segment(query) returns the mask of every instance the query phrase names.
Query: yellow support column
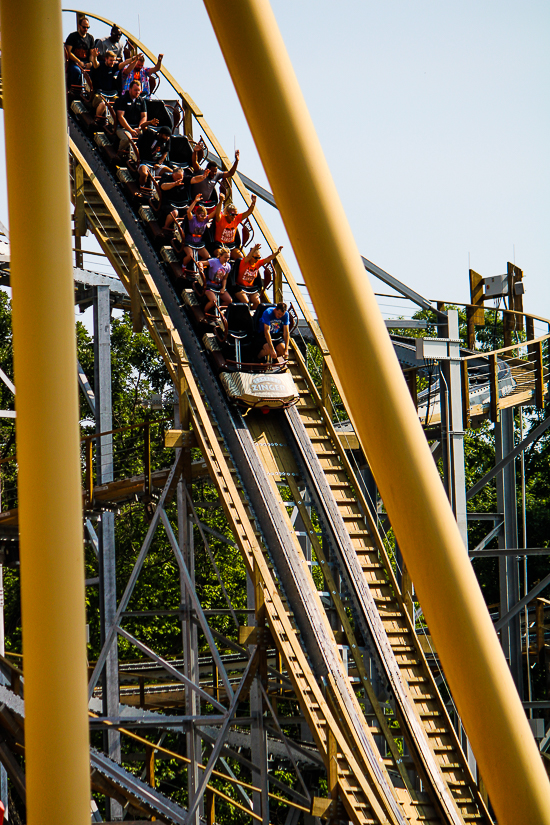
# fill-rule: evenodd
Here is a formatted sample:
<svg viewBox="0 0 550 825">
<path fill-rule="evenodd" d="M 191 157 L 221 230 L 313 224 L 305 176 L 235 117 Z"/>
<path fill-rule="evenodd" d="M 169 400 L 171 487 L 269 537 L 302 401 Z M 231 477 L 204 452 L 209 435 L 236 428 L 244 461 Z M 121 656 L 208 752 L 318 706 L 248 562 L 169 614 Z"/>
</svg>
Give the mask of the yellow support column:
<svg viewBox="0 0 550 825">
<path fill-rule="evenodd" d="M 88 732 L 81 481 L 72 262 L 66 102 L 62 43 L 61 6 L 56 0 L 34 0 L 30 2 L 1 1 L 2 64 L 10 230 L 17 439 L 21 576 L 26 718 L 25 727 L 28 824 L 88 825 L 90 821 L 90 772 Z"/>
<path fill-rule="evenodd" d="M 350 408 L 428 622 L 500 825 L 541 825 L 550 823 L 550 785 L 519 699 L 394 352 L 268 0 L 204 0 L 210 16 L 338 372 Z"/>
</svg>

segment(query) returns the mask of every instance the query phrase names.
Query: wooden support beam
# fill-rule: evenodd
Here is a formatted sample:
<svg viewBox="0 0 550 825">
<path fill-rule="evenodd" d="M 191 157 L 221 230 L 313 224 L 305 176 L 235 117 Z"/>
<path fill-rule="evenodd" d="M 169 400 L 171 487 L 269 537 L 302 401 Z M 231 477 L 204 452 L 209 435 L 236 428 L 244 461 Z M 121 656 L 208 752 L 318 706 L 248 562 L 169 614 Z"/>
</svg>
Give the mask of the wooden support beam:
<svg viewBox="0 0 550 825">
<path fill-rule="evenodd" d="M 467 359 L 466 360 L 461 361 L 461 365 L 462 402 L 463 426 L 464 430 L 470 427 L 471 423 L 469 394 L 469 384 L 468 363 Z"/>
<path fill-rule="evenodd" d="M 322 377 L 321 396 L 323 405 L 326 410 L 330 412 L 331 410 L 332 377 L 326 361 L 323 358 L 322 369 Z"/>
<path fill-rule="evenodd" d="M 190 107 L 186 103 L 182 98 L 183 120 L 183 130 L 185 135 L 189 138 L 193 139 L 193 113 Z"/>
<path fill-rule="evenodd" d="M 146 746 L 145 751 L 146 761 L 145 765 L 146 769 L 146 779 L 148 784 L 153 788 L 155 787 L 155 749 L 154 744 L 150 746 Z"/>
<path fill-rule="evenodd" d="M 497 356 L 494 354 L 489 354 L 489 373 L 490 395 L 490 420 L 496 423 L 499 419 L 499 413 L 498 378 L 498 369 Z"/>
<path fill-rule="evenodd" d="M 172 429 L 170 430 L 166 430 L 164 434 L 164 446 L 167 448 L 182 448 L 196 446 L 196 440 L 193 433 L 188 430 L 178 429 Z"/>
<path fill-rule="evenodd" d="M 470 268 L 469 272 L 471 305 L 467 310 L 468 349 L 475 350 L 475 326 L 485 326 L 485 316 L 483 304 L 484 299 L 483 280 L 482 276 Z"/>
<path fill-rule="evenodd" d="M 144 479 L 145 495 L 150 495 L 152 487 L 151 468 L 151 432 L 150 423 L 146 422 L 144 429 Z"/>
<path fill-rule="evenodd" d="M 311 816 L 326 819 L 330 818 L 332 815 L 333 805 L 333 801 L 331 798 L 315 797 L 312 798 L 311 811 L 310 810 Z"/>
<path fill-rule="evenodd" d="M 503 325 L 504 343 L 504 347 L 510 347 L 517 342 L 513 340 L 514 336 L 513 334 L 516 330 L 516 320 L 517 316 L 513 313 L 505 310 L 503 313 Z"/>
<path fill-rule="evenodd" d="M 403 562 L 401 582 L 401 590 L 405 607 L 414 623 L 414 611 L 413 588 L 412 580 L 405 564 Z"/>
<path fill-rule="evenodd" d="M 528 345 L 529 361 L 532 363 L 535 374 L 535 404 L 540 409 L 544 409 L 544 369 L 543 358 L 542 341 L 538 341 Z"/>
<path fill-rule="evenodd" d="M 255 612 L 258 653 L 259 657 L 258 674 L 262 684 L 267 692 L 268 688 L 268 678 L 267 659 L 266 652 L 267 648 L 266 643 L 266 626 L 267 614 L 263 589 L 259 571 L 255 565 L 253 578 L 255 590 Z"/>
<path fill-rule="evenodd" d="M 327 772 L 328 788 L 332 801 L 332 816 L 336 815 L 336 810 L 338 799 L 338 774 L 337 751 L 337 743 L 335 738 L 329 728 L 328 733 L 328 768 Z"/>
<path fill-rule="evenodd" d="M 76 160 L 74 163 L 74 194 L 75 200 L 74 223 L 74 228 L 75 238 L 79 238 L 86 235 L 87 229 L 87 222 L 85 208 L 84 185 L 84 172 L 83 168 Z M 82 264 L 77 263 L 77 266 L 82 266 Z"/>
<path fill-rule="evenodd" d="M 142 332 L 143 326 L 143 320 L 141 308 L 141 300 L 139 290 L 139 269 L 135 260 L 131 260 L 129 272 L 131 313 L 133 333 L 138 333 Z"/>
<path fill-rule="evenodd" d="M 255 626 L 240 626 L 239 628 L 238 645 L 245 646 L 255 644 L 262 644 L 268 647 L 275 647 L 275 643 L 269 629 L 267 628 L 259 628 Z"/>
<path fill-rule="evenodd" d="M 274 277 L 273 286 L 274 303 L 277 303 L 283 301 L 283 271 L 280 265 L 277 261 L 277 259 L 274 259 L 273 264 Z"/>
<path fill-rule="evenodd" d="M 523 313 L 523 293 L 516 294 L 516 284 L 519 284 L 523 279 L 523 271 L 516 265 L 508 261 L 507 266 L 509 289 L 509 308 L 519 313 Z M 523 318 L 520 316 L 516 316 L 516 323 L 515 327 L 516 331 L 523 330 Z"/>
<path fill-rule="evenodd" d="M 205 807 L 206 821 L 207 825 L 215 825 L 215 794 L 211 790 L 207 789 L 205 796 Z"/>
<path fill-rule="evenodd" d="M 215 662 L 213 661 L 212 673 L 213 675 L 213 689 L 212 696 L 216 701 L 220 702 L 219 674 L 218 668 Z"/>
<path fill-rule="evenodd" d="M 86 489 L 88 505 L 91 505 L 93 500 L 93 491 L 94 487 L 93 478 L 93 441 L 90 437 L 86 442 Z"/>
<path fill-rule="evenodd" d="M 187 391 L 188 385 L 181 366 L 178 366 L 177 381 L 177 389 L 179 404 L 179 424 L 183 431 L 189 431 L 191 423 L 191 413 Z M 182 474 L 185 481 L 190 484 L 192 480 L 192 465 L 191 442 L 183 444 L 182 461 Z"/>
</svg>

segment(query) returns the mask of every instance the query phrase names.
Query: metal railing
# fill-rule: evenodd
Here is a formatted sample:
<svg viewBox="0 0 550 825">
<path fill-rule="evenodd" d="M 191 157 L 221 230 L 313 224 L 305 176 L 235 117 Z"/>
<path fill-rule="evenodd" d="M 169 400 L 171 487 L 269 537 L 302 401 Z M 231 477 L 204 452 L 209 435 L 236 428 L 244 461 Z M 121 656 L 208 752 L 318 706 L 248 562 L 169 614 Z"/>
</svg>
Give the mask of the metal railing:
<svg viewBox="0 0 550 825">
<path fill-rule="evenodd" d="M 97 478 L 96 456 L 100 440 L 111 435 L 112 483 L 118 483 L 125 480 L 139 480 L 143 486 L 142 493 L 146 498 L 151 495 L 154 485 L 153 473 L 168 466 L 173 458 L 173 450 L 164 446 L 165 423 L 171 419 L 165 419 L 149 420 L 101 433 L 93 433 L 81 437 L 81 464 L 83 488 L 83 504 L 86 509 L 94 506 L 94 494 L 98 485 Z M 16 509 L 18 505 L 17 484 L 17 462 L 16 453 L 0 460 L 0 514 Z"/>
</svg>

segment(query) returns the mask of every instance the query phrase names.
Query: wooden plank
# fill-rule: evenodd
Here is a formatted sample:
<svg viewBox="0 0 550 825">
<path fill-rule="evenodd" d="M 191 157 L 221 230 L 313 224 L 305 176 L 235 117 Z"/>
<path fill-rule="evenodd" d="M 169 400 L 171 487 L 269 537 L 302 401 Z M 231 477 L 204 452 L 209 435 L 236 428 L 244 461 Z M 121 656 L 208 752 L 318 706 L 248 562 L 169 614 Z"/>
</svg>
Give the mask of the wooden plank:
<svg viewBox="0 0 550 825">
<path fill-rule="evenodd" d="M 196 440 L 194 437 L 193 433 L 188 430 L 178 429 L 171 429 L 165 431 L 164 447 L 169 448 L 188 448 L 196 445 Z"/>
<path fill-rule="evenodd" d="M 312 799 L 310 814 L 314 817 L 318 817 L 323 819 L 327 819 L 331 818 L 333 809 L 333 802 L 332 798 L 323 798 L 314 796 Z"/>
</svg>

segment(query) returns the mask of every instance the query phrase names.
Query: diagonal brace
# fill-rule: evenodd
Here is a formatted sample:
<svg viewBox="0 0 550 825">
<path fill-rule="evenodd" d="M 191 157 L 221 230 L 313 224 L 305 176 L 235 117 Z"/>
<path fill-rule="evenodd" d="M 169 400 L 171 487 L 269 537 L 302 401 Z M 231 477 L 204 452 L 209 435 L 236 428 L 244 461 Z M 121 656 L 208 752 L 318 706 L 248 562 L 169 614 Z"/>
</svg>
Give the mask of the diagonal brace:
<svg viewBox="0 0 550 825">
<path fill-rule="evenodd" d="M 496 536 L 499 534 L 504 523 L 501 519 L 494 527 L 470 553 L 475 553 L 484 549 L 489 542 Z"/>
<path fill-rule="evenodd" d="M 271 704 L 264 686 L 260 680 L 260 686 L 263 696 L 274 722 L 279 736 L 284 745 L 290 759 L 296 772 L 296 774 L 305 792 L 308 802 L 311 802 L 311 796 L 293 755 L 286 736 L 284 734 L 280 726 L 279 722 Z"/>
<path fill-rule="evenodd" d="M 549 574 L 536 585 L 502 617 L 495 623 L 495 630 L 498 631 L 505 625 L 526 606 L 541 592 L 550 584 L 550 574 Z"/>
<path fill-rule="evenodd" d="M 198 518 L 195 508 L 187 487 L 186 486 L 185 492 L 195 523 L 198 528 L 206 550 L 221 588 L 222 592 L 230 611 L 236 627 L 239 628 L 239 623 L 231 602 L 230 598 L 225 587 L 218 567 L 215 560 L 208 541 L 204 533 L 201 522 Z"/>
<path fill-rule="evenodd" d="M 219 710 L 225 715 L 226 710 L 222 704 L 218 702 L 199 686 L 174 667 L 164 659 L 153 652 L 148 646 L 141 642 L 122 628 L 118 626 L 117 630 L 118 634 L 124 638 L 140 650 L 147 656 L 158 664 L 169 674 L 197 693 L 207 702 L 211 704 Z"/>
<path fill-rule="evenodd" d="M 540 438 L 550 425 L 550 415 L 530 433 L 509 453 L 467 491 L 466 499 L 469 500 L 473 497 L 510 462 L 523 452 L 530 444 Z"/>
<path fill-rule="evenodd" d="M 201 781 L 194 798 L 189 807 L 187 816 L 185 821 L 185 825 L 189 825 L 193 818 L 205 791 L 208 782 L 222 749 L 227 731 L 232 721 L 240 700 L 241 694 L 245 685 L 247 685 L 257 669 L 259 661 L 259 648 L 256 647 L 249 661 L 238 686 L 233 696 L 226 719 L 221 728 L 214 747 L 203 774 Z"/>
<path fill-rule="evenodd" d="M 222 679 L 227 696 L 231 700 L 233 696 L 233 691 L 230 684 L 229 678 L 208 624 L 185 562 L 181 549 L 173 531 L 172 526 L 165 511 L 159 502 L 158 509 L 162 510 L 160 515 L 181 572 L 183 576 L 186 588 L 189 595 L 199 623 L 205 636 L 214 660 Z"/>
<path fill-rule="evenodd" d="M 121 617 L 127 607 L 151 544 L 153 537 L 158 525 L 165 500 L 171 487 L 172 481 L 179 465 L 179 457 L 173 464 L 154 513 L 146 536 L 114 618 L 113 622 L 101 651 L 89 683 L 89 697 L 91 697 L 104 666 L 111 646 L 116 638 L 117 633 L 116 628 L 120 623 Z"/>
</svg>

